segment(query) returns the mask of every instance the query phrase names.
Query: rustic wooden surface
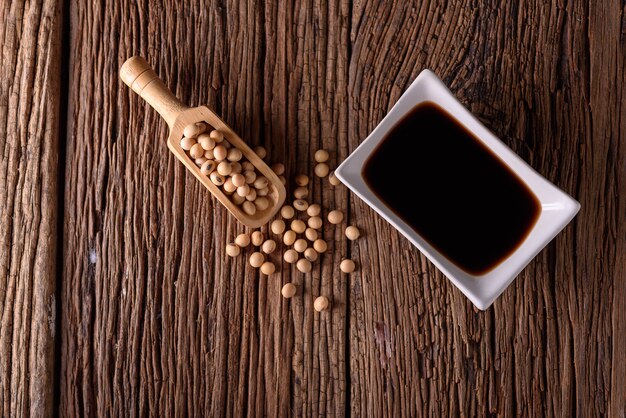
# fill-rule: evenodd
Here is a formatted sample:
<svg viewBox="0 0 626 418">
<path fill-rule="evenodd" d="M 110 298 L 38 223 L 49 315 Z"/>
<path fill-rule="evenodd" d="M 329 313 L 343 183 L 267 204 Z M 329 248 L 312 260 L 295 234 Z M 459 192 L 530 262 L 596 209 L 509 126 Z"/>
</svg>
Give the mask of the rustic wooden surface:
<svg viewBox="0 0 626 418">
<path fill-rule="evenodd" d="M 59 213 L 59 171 L 60 61 L 62 33 L 61 4 L 46 0 L 32 4 L 20 2 L 3 2 L 0 6 L 0 50 L 2 54 L 2 63 L 0 67 L 0 416 L 36 416 L 49 415 L 53 407 L 54 360 L 57 325 L 57 228 L 61 228 Z"/>
<path fill-rule="evenodd" d="M 0 89 L 0 415 L 160 415 L 551 416 L 626 416 L 626 8 L 619 1 L 599 2 L 480 2 L 310 1 L 125 2 L 11 3 L 0 7 L 3 60 Z M 488 311 L 480 312 L 398 233 L 344 187 L 332 189 L 315 180 L 312 195 L 328 209 L 340 207 L 365 236 L 348 245 L 335 228 L 326 228 L 324 236 L 335 243 L 310 275 L 302 275 L 280 262 L 281 274 L 266 278 L 248 266 L 243 258 L 226 259 L 223 244 L 243 230 L 165 148 L 166 124 L 118 80 L 117 72 L 125 58 L 141 53 L 184 103 L 211 106 L 252 145 L 265 144 L 273 162 L 285 162 L 289 176 L 312 171 L 312 152 L 321 147 L 331 150 L 331 163 L 336 166 L 372 130 L 423 68 L 433 69 L 467 107 L 531 165 L 581 202 L 583 208 L 573 222 L 531 263 Z M 322 293 L 333 301 L 330 312 L 313 314 L 312 300 Z M 279 296 L 280 286 L 290 280 L 300 285 L 297 297 L 287 302 Z M 347 255 L 358 261 L 358 273 L 341 275 L 337 262 Z M 70 62 L 59 66 L 64 53 Z"/>
</svg>

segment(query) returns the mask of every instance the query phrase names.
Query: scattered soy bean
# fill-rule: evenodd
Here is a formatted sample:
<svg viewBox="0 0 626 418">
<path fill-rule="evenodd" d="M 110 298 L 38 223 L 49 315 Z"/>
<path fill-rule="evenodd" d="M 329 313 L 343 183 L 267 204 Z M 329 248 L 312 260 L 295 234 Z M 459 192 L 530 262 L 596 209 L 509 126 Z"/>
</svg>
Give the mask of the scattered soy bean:
<svg viewBox="0 0 626 418">
<path fill-rule="evenodd" d="M 294 243 L 296 240 L 296 234 L 294 231 L 290 230 L 288 231 L 286 231 L 283 236 L 283 240 L 284 244 L 289 246 L 294 244 Z"/>
<path fill-rule="evenodd" d="M 318 234 L 316 230 L 310 227 L 305 230 L 305 235 L 308 240 L 313 242 L 314 241 L 318 238 Z"/>
<path fill-rule="evenodd" d="M 204 124 L 200 127 L 195 124 L 186 132 L 193 136 L 186 136 L 181 139 L 181 146 L 197 164 L 203 174 L 208 175 L 213 183 L 223 187 L 224 193 L 231 194 L 231 200 L 242 208 L 245 213 L 251 216 L 270 207 L 271 201 L 266 197 L 270 192 L 270 181 L 260 174 L 251 162 L 246 160 L 242 152 L 226 140 L 221 132 L 214 130 L 209 134 L 203 133 L 206 128 Z M 321 206 L 317 204 L 310 204 L 305 200 L 310 192 L 307 186 L 311 181 L 307 175 L 301 174 L 295 177 L 296 186 L 293 193 L 295 199 L 292 206 L 286 205 L 281 208 L 282 219 L 290 220 L 290 230 L 286 231 L 285 221 L 280 219 L 274 220 L 270 226 L 271 232 L 277 235 L 283 234 L 282 239 L 285 245 L 294 246 L 282 255 L 286 263 L 294 263 L 300 272 L 307 273 L 311 271 L 313 262 L 317 261 L 320 254 L 328 250 L 328 244 L 321 239 L 319 231 L 323 226 Z M 249 261 L 252 266 L 260 269 L 262 274 L 271 275 L 277 270 L 273 262 L 266 261 L 264 254 L 273 254 L 277 248 L 277 242 L 272 239 L 265 240 L 261 231 L 255 231 L 251 236 L 244 234 L 238 235 L 233 243 L 227 243 L 226 252 L 231 258 L 239 255 L 242 249 L 251 243 L 261 249 L 251 255 Z M 329 153 L 325 150 L 318 150 L 315 154 L 314 174 L 318 177 L 329 177 L 330 184 L 334 186 L 341 184 L 334 173 L 328 168 Z M 344 214 L 339 210 L 332 210 L 327 216 L 329 222 L 336 225 L 343 222 Z M 357 268 L 351 259 L 343 259 L 340 264 L 340 270 L 345 273 L 351 273 Z M 344 232 L 348 240 L 355 240 L 361 235 L 357 226 L 349 225 Z M 270 167 L 285 185 L 285 166 L 279 162 Z M 326 310 L 330 304 L 326 297 L 321 296 L 314 301 L 316 311 Z M 293 283 L 287 283 L 280 292 L 287 298 L 292 297 L 297 289 Z M 307 212 L 308 218 L 307 222 L 294 218 L 296 211 Z M 268 155 L 264 147 L 257 147 L 253 150 L 262 159 Z M 304 234 L 304 238 L 298 238 L 298 234 Z"/>
<path fill-rule="evenodd" d="M 321 163 L 325 163 L 329 158 L 329 152 L 323 149 L 319 149 L 321 150 L 316 151 L 314 155 L 314 158 L 316 162 Z"/>
<path fill-rule="evenodd" d="M 267 156 L 267 152 L 265 148 L 261 146 L 258 146 L 254 148 L 254 152 L 259 156 L 259 158 L 263 159 Z"/>
<path fill-rule="evenodd" d="M 342 272 L 346 273 L 350 273 L 354 272 L 355 268 L 355 264 L 352 260 L 348 259 L 344 259 L 340 264 L 340 268 Z"/>
<path fill-rule="evenodd" d="M 359 229 L 355 226 L 350 226 L 346 227 L 345 233 L 346 237 L 350 240 L 353 241 L 357 239 L 360 235 L 360 233 Z"/>
<path fill-rule="evenodd" d="M 304 252 L 304 256 L 308 261 L 313 262 L 317 260 L 319 255 L 315 249 L 311 248 L 307 248 Z"/>
<path fill-rule="evenodd" d="M 217 145 L 213 150 L 213 152 L 215 160 L 219 161 L 223 161 L 226 157 L 227 156 L 227 152 L 226 148 L 222 145 Z"/>
<path fill-rule="evenodd" d="M 306 227 L 305 223 L 302 221 L 297 219 L 292 221 L 290 225 L 290 229 L 296 233 L 302 233 L 305 231 Z"/>
<path fill-rule="evenodd" d="M 297 239 L 294 243 L 293 245 L 295 250 L 300 253 L 302 253 L 306 250 L 308 246 L 306 240 L 302 239 Z"/>
<path fill-rule="evenodd" d="M 256 207 L 253 202 L 247 201 L 243 201 L 242 205 L 243 211 L 247 214 L 251 216 L 255 215 L 256 211 Z"/>
<path fill-rule="evenodd" d="M 293 207 L 288 205 L 286 205 L 281 208 L 281 216 L 285 219 L 290 219 L 294 217 L 295 212 Z"/>
<path fill-rule="evenodd" d="M 254 246 L 261 246 L 264 240 L 264 236 L 263 236 L 262 232 L 258 231 L 253 231 L 251 235 L 251 241 Z"/>
<path fill-rule="evenodd" d="M 324 310 L 328 309 L 329 305 L 329 301 L 326 297 L 322 296 L 320 296 L 315 299 L 314 303 L 314 307 L 315 311 L 320 312 L 324 311 Z"/>
<path fill-rule="evenodd" d="M 323 223 L 321 218 L 318 216 L 314 216 L 308 219 L 308 226 L 311 228 L 315 229 L 319 229 L 321 228 Z"/>
<path fill-rule="evenodd" d="M 295 250 L 291 249 L 290 249 L 286 251 L 285 252 L 283 256 L 283 257 L 286 262 L 291 264 L 295 263 L 298 259 L 298 254 Z"/>
<path fill-rule="evenodd" d="M 222 132 L 218 130 L 213 130 L 210 132 L 210 136 L 216 143 L 220 143 L 224 140 L 224 136 Z"/>
<path fill-rule="evenodd" d="M 334 225 L 341 223 L 343 219 L 343 213 L 339 210 L 332 210 L 328 215 L 328 221 L 332 224 L 336 224 Z"/>
<path fill-rule="evenodd" d="M 307 209 L 307 214 L 310 216 L 317 216 L 320 214 L 321 210 L 321 208 L 319 204 L 311 204 Z"/>
<path fill-rule="evenodd" d="M 239 255 L 241 251 L 240 247 L 234 243 L 228 243 L 226 247 L 226 251 L 227 255 L 231 257 L 235 257 Z"/>
<path fill-rule="evenodd" d="M 328 247 L 327 244 L 324 240 L 320 239 L 316 239 L 313 244 L 313 248 L 319 253 L 325 253 Z"/>
<path fill-rule="evenodd" d="M 258 252 L 253 252 L 255 253 L 252 253 L 249 259 L 249 262 L 252 267 L 259 268 L 264 263 L 265 259 L 262 253 Z"/>
<path fill-rule="evenodd" d="M 281 220 L 274 220 L 271 224 L 270 228 L 271 228 L 272 233 L 277 234 L 281 234 L 284 232 L 285 228 L 285 222 Z"/>
<path fill-rule="evenodd" d="M 265 210 L 269 207 L 270 203 L 268 199 L 265 197 L 255 197 L 257 198 L 253 201 L 257 209 L 257 211 L 261 211 Z"/>
<path fill-rule="evenodd" d="M 285 171 L 285 167 L 284 165 L 280 163 L 276 163 L 271 166 L 272 171 L 277 175 L 283 175 Z"/>
<path fill-rule="evenodd" d="M 214 171 L 210 173 L 210 179 L 214 184 L 218 186 L 222 186 L 224 184 L 225 180 L 225 178 L 216 172 Z"/>
<path fill-rule="evenodd" d="M 262 274 L 269 275 L 273 274 L 275 271 L 275 265 L 271 262 L 267 261 L 262 264 L 260 269 Z"/>
<path fill-rule="evenodd" d="M 261 189 L 267 187 L 268 187 L 269 183 L 268 179 L 263 176 L 258 176 L 254 182 L 254 187 L 257 189 Z"/>
<path fill-rule="evenodd" d="M 232 168 L 230 163 L 226 161 L 223 161 L 218 164 L 217 168 L 217 172 L 221 175 L 223 176 L 227 176 L 232 172 Z"/>
<path fill-rule="evenodd" d="M 264 242 L 261 247 L 262 251 L 267 254 L 270 254 L 275 251 L 276 247 L 277 246 L 275 241 L 270 239 Z"/>
<path fill-rule="evenodd" d="M 302 199 L 295 199 L 293 203 L 294 208 L 299 211 L 306 211 L 309 205 L 308 206 L 308 202 Z"/>
<path fill-rule="evenodd" d="M 227 153 L 227 159 L 232 162 L 237 162 L 241 160 L 242 156 L 243 156 L 241 151 L 237 148 L 230 148 Z"/>
<path fill-rule="evenodd" d="M 216 146 L 215 141 L 211 138 L 209 134 L 204 133 L 198 136 L 198 142 L 202 147 L 205 150 L 211 150 Z"/>
<path fill-rule="evenodd" d="M 286 185 L 286 179 L 285 177 L 281 175 L 282 176 L 278 176 L 279 179 L 283 185 Z"/>
<path fill-rule="evenodd" d="M 237 188 L 237 194 L 243 197 L 246 197 L 250 192 L 250 187 L 246 184 Z"/>
<path fill-rule="evenodd" d="M 236 243 L 239 247 L 243 248 L 247 247 L 250 243 L 251 240 L 249 235 L 247 233 L 243 233 L 238 235 L 235 239 L 235 245 Z"/>
<path fill-rule="evenodd" d="M 205 151 L 204 150 L 200 144 L 196 143 L 191 148 L 189 152 L 191 157 L 195 159 L 203 156 Z"/>
<path fill-rule="evenodd" d="M 236 187 L 240 187 L 246 184 L 245 177 L 241 174 L 234 174 L 232 177 L 232 182 L 235 186 Z"/>
<path fill-rule="evenodd" d="M 298 186 L 307 186 L 309 182 L 309 177 L 303 174 L 301 174 L 296 176 L 295 181 Z"/>
<path fill-rule="evenodd" d="M 308 191 L 309 192 L 307 187 L 299 186 L 301 187 L 297 187 L 294 191 L 294 197 L 297 199 L 302 199 L 308 195 Z"/>
<path fill-rule="evenodd" d="M 187 137 L 183 137 L 181 140 L 180 145 L 183 150 L 188 151 L 192 148 L 192 146 L 196 144 L 196 140 L 193 138 Z"/>
<path fill-rule="evenodd" d="M 314 171 L 316 176 L 321 178 L 326 177 L 329 173 L 330 170 L 328 165 L 325 163 L 320 163 L 315 166 Z"/>
<path fill-rule="evenodd" d="M 312 267 L 311 262 L 304 258 L 297 261 L 296 266 L 299 271 L 303 273 L 307 273 L 311 271 Z"/>
<path fill-rule="evenodd" d="M 297 288 L 293 283 L 287 283 L 282 287 L 281 292 L 282 296 L 287 299 L 291 298 L 296 294 Z"/>
</svg>

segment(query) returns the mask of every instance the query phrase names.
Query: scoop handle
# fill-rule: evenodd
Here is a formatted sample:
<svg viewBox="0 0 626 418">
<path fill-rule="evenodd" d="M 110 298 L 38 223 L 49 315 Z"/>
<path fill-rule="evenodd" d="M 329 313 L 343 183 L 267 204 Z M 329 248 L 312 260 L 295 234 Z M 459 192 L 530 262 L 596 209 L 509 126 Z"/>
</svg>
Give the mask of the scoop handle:
<svg viewBox="0 0 626 418">
<path fill-rule="evenodd" d="M 178 115 L 188 107 L 178 100 L 174 95 L 162 81 L 142 56 L 135 56 L 130 58 L 124 63 L 120 69 L 120 76 L 121 80 L 142 98 L 161 115 L 171 129 Z"/>
</svg>

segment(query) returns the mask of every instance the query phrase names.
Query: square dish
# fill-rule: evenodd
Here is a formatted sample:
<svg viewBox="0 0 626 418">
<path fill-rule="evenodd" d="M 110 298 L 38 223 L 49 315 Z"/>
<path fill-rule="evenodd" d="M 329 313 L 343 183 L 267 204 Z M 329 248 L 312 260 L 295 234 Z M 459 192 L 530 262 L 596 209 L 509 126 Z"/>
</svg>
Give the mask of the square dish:
<svg viewBox="0 0 626 418">
<path fill-rule="evenodd" d="M 579 203 L 535 171 L 491 132 L 457 100 L 438 77 L 431 71 L 424 69 L 376 128 L 340 166 L 335 173 L 341 181 L 403 234 L 480 309 L 487 309 L 521 271 L 570 221 L 576 214 L 580 207 Z M 368 159 L 391 130 L 413 109 L 424 102 L 432 102 L 447 113 L 468 131 L 477 140 L 487 148 L 530 189 L 539 201 L 541 210 L 538 218 L 526 237 L 516 249 L 492 269 L 481 275 L 476 275 L 464 270 L 445 256 L 400 217 L 392 208 L 388 207 L 368 185 L 364 177 L 363 170 Z M 432 181 L 432 179 L 418 179 L 417 182 Z M 415 140 L 429 140 L 419 138 Z"/>
</svg>

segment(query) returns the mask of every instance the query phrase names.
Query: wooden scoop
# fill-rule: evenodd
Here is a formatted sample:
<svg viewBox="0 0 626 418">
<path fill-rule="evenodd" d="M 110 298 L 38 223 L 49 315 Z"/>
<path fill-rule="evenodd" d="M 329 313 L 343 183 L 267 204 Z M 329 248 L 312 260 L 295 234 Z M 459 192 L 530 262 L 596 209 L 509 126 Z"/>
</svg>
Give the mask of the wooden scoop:
<svg viewBox="0 0 626 418">
<path fill-rule="evenodd" d="M 160 79 L 143 57 L 136 56 L 127 60 L 120 69 L 120 79 L 146 101 L 159 113 L 168 124 L 170 131 L 167 141 L 167 145 L 174 154 L 219 201 L 242 223 L 252 228 L 257 228 L 267 223 L 276 213 L 282 205 L 286 196 L 285 187 L 277 176 L 257 155 L 224 121 L 208 108 L 204 106 L 193 108 L 189 108 L 179 101 Z M 222 132 L 224 136 L 232 145 L 240 150 L 245 158 L 253 164 L 257 171 L 269 180 L 269 192 L 267 196 L 270 203 L 269 207 L 262 211 L 258 211 L 253 215 L 248 215 L 227 196 L 220 187 L 213 184 L 209 177 L 203 174 L 193 160 L 180 146 L 184 128 L 188 125 L 197 122 L 205 122 L 213 128 Z"/>
</svg>

